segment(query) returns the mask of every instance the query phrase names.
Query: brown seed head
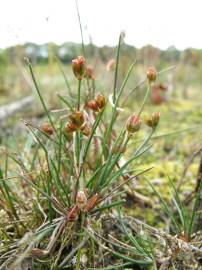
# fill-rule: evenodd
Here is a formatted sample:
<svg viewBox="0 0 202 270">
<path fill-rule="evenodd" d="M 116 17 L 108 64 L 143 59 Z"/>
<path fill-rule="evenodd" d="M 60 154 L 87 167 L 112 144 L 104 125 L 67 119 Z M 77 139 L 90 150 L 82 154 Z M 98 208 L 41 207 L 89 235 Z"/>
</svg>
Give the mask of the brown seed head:
<svg viewBox="0 0 202 270">
<path fill-rule="evenodd" d="M 160 118 L 160 112 L 155 112 L 150 116 L 148 116 L 148 115 L 144 117 L 144 121 L 146 125 L 152 128 L 154 128 L 158 125 Z"/>
<path fill-rule="evenodd" d="M 92 196 L 91 198 L 87 200 L 86 209 L 84 209 L 88 212 L 90 212 L 95 206 L 98 199 L 98 194 L 97 193 L 93 195 Z"/>
<path fill-rule="evenodd" d="M 99 94 L 98 94 L 95 99 L 95 103 L 96 102 L 98 107 L 100 110 L 103 109 L 106 103 L 105 97 L 103 95 Z"/>
<path fill-rule="evenodd" d="M 73 72 L 75 76 L 78 80 L 82 80 L 84 76 L 86 67 L 86 61 L 84 57 L 82 56 L 78 56 L 77 58 L 72 60 L 72 66 Z"/>
<path fill-rule="evenodd" d="M 158 124 L 160 120 L 160 112 L 156 112 L 152 113 L 152 119 L 153 125 L 155 128 Z"/>
<path fill-rule="evenodd" d="M 84 118 L 84 114 L 82 112 L 78 111 L 75 112 L 69 115 L 70 123 L 76 127 L 78 129 L 83 125 L 85 120 Z"/>
<path fill-rule="evenodd" d="M 43 132 L 49 135 L 52 135 L 54 133 L 54 129 L 53 128 L 49 123 L 46 122 L 42 124 L 40 128 Z"/>
<path fill-rule="evenodd" d="M 144 118 L 144 122 L 147 126 L 152 127 L 153 127 L 152 119 L 151 116 L 147 115 L 145 115 Z"/>
<path fill-rule="evenodd" d="M 84 76 L 90 80 L 94 80 L 94 75 L 93 68 L 89 66 L 87 66 L 85 74 L 86 75 Z"/>
<path fill-rule="evenodd" d="M 67 123 L 67 126 L 66 124 L 65 129 L 66 133 L 71 133 L 77 130 L 77 128 L 74 124 L 70 122 L 71 123 Z"/>
<path fill-rule="evenodd" d="M 153 67 L 149 67 L 147 71 L 147 78 L 149 83 L 154 82 L 155 81 L 157 76 L 157 72 L 155 68 Z"/>
<path fill-rule="evenodd" d="M 141 125 L 141 121 L 139 117 L 135 115 L 133 115 L 129 117 L 126 122 L 126 128 L 129 133 L 134 133 L 138 131 L 140 129 Z"/>
<path fill-rule="evenodd" d="M 92 101 L 88 101 L 86 105 L 88 108 L 96 112 L 100 110 L 99 109 L 98 105 L 95 100 L 90 100 Z"/>
<path fill-rule="evenodd" d="M 77 205 L 79 209 L 84 209 L 86 207 L 87 199 L 86 195 L 85 195 L 84 191 L 80 191 L 77 193 L 76 200 L 76 205 Z"/>
</svg>

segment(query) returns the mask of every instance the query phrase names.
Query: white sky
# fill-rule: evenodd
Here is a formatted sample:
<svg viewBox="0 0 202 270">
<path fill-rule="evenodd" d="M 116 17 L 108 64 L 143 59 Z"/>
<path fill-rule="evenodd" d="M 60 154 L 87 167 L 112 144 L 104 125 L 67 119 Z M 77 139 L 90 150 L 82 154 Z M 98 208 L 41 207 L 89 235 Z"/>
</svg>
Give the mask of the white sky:
<svg viewBox="0 0 202 270">
<path fill-rule="evenodd" d="M 165 49 L 170 45 L 174 45 L 180 49 L 191 47 L 202 48 L 202 0 L 78 0 L 79 8 L 83 26 L 87 25 L 87 30 L 84 30 L 85 35 L 85 39 L 88 43 L 88 37 L 87 32 L 91 34 L 93 41 L 96 45 L 113 45 L 117 43 L 118 35 L 121 30 L 125 30 L 126 34 L 125 42 L 140 47 L 149 44 Z M 43 43 L 53 41 L 59 44 L 68 41 L 81 42 L 77 15 L 75 5 L 75 0 L 0 0 L 1 11 L 0 14 L 0 48 L 19 43 L 29 42 Z M 50 18 L 47 23 L 46 17 Z"/>
</svg>

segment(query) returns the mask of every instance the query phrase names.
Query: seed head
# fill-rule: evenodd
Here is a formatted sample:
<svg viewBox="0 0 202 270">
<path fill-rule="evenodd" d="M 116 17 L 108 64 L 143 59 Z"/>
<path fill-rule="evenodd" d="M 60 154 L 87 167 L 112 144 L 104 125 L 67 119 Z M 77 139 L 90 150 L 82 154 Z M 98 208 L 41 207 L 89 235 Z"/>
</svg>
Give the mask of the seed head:
<svg viewBox="0 0 202 270">
<path fill-rule="evenodd" d="M 160 112 L 155 112 L 150 116 L 148 116 L 148 115 L 144 117 L 144 120 L 145 124 L 154 129 L 158 125 L 160 118 Z"/>
<path fill-rule="evenodd" d="M 49 123 L 46 122 L 42 124 L 40 128 L 43 132 L 49 135 L 52 135 L 54 133 L 54 129 L 53 128 Z"/>
<path fill-rule="evenodd" d="M 67 123 L 67 126 L 66 124 L 65 129 L 66 133 L 69 133 L 67 134 L 72 133 L 77 130 L 77 128 L 74 124 L 70 122 L 71 123 Z"/>
<path fill-rule="evenodd" d="M 147 115 L 145 115 L 144 118 L 144 122 L 147 126 L 152 127 L 153 127 L 152 118 L 151 116 Z"/>
<path fill-rule="evenodd" d="M 147 71 L 147 78 L 149 83 L 154 82 L 155 81 L 157 76 L 157 72 L 155 68 L 153 67 L 149 67 Z"/>
<path fill-rule="evenodd" d="M 87 103 L 87 107 L 96 112 L 103 109 L 106 103 L 105 97 L 103 95 L 99 94 L 98 94 L 95 99 L 88 102 Z"/>
<path fill-rule="evenodd" d="M 93 195 L 92 196 L 91 198 L 87 200 L 86 209 L 87 212 L 90 212 L 94 207 L 98 199 L 98 194 L 97 193 Z"/>
<path fill-rule="evenodd" d="M 96 112 L 100 110 L 99 109 L 98 105 L 95 100 L 90 100 L 92 101 L 88 101 L 86 105 L 88 108 Z"/>
<path fill-rule="evenodd" d="M 76 111 L 76 112 L 69 115 L 70 123 L 78 129 L 83 125 L 85 120 L 84 118 L 84 114 L 82 112 L 78 111 Z"/>
<path fill-rule="evenodd" d="M 153 126 L 156 127 L 157 126 L 160 120 L 160 112 L 154 112 L 153 114 L 152 112 L 152 116 Z"/>
<path fill-rule="evenodd" d="M 86 61 L 84 57 L 82 56 L 78 56 L 77 58 L 72 60 L 72 66 L 73 72 L 75 76 L 78 80 L 82 80 L 84 76 L 86 67 Z"/>
<path fill-rule="evenodd" d="M 95 99 L 95 103 L 96 102 L 98 107 L 100 110 L 103 109 L 106 103 L 105 97 L 103 95 L 99 94 L 98 94 Z"/>
<path fill-rule="evenodd" d="M 134 133 L 138 131 L 140 129 L 141 125 L 141 121 L 139 117 L 135 115 L 133 115 L 129 117 L 126 122 L 126 128 L 129 133 Z"/>
<path fill-rule="evenodd" d="M 86 195 L 85 195 L 84 191 L 80 191 L 77 193 L 76 200 L 76 205 L 77 205 L 79 209 L 84 209 L 86 207 L 87 199 Z"/>
<path fill-rule="evenodd" d="M 88 66 L 86 68 L 85 77 L 89 79 L 90 80 L 94 80 L 94 73 L 92 67 Z"/>
</svg>

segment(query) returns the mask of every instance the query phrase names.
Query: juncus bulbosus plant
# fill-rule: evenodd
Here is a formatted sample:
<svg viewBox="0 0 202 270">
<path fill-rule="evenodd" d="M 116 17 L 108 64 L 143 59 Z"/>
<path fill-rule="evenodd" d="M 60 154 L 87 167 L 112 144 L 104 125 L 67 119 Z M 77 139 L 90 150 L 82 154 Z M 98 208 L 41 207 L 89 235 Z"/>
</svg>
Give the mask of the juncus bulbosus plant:
<svg viewBox="0 0 202 270">
<path fill-rule="evenodd" d="M 95 80 L 94 72 L 87 64 L 86 58 L 79 56 L 72 61 L 72 70 L 75 77 L 75 84 L 77 88 L 76 97 L 70 101 L 65 97 L 58 95 L 67 110 L 67 114 L 61 117 L 53 117 L 47 107 L 37 83 L 32 67 L 28 59 L 26 60 L 40 100 L 45 112 L 47 119 L 38 127 L 23 121 L 30 133 L 29 141 L 31 141 L 30 154 L 28 158 L 18 156 L 14 158 L 19 168 L 17 177 L 21 180 L 22 198 L 11 200 L 13 205 L 9 204 L 12 210 L 11 215 L 15 213 L 14 220 L 20 220 L 18 213 L 22 207 L 22 200 L 26 204 L 27 214 L 22 214 L 28 219 L 17 223 L 14 233 L 18 238 L 24 234 L 22 240 L 16 240 L 16 244 L 9 250 L 9 259 L 5 248 L 0 258 L 2 265 L 12 267 L 19 264 L 25 257 L 41 263 L 52 269 L 67 267 L 74 267 L 78 269 L 103 265 L 103 261 L 100 257 L 104 251 L 110 252 L 114 256 L 123 256 L 118 252 L 114 252 L 110 246 L 105 246 L 104 250 L 101 241 L 96 241 L 97 235 L 106 234 L 106 227 L 102 221 L 107 216 L 110 220 L 110 214 L 114 211 L 115 207 L 124 203 L 123 196 L 123 187 L 152 168 L 141 170 L 136 174 L 131 172 L 133 162 L 143 155 L 148 148 L 147 144 L 159 121 L 160 113 L 155 113 L 145 122 L 153 129 L 146 138 L 137 148 L 132 155 L 127 158 L 125 154 L 130 141 L 135 140 L 142 125 L 141 115 L 150 93 L 151 85 L 156 79 L 157 73 L 154 68 L 150 68 L 145 76 L 148 83 L 148 88 L 141 107 L 138 111 L 128 115 L 120 108 L 123 94 L 135 63 L 131 65 L 119 90 L 117 86 L 118 66 L 115 67 L 115 74 L 113 94 L 113 100 L 103 94 L 92 91 L 90 82 Z M 117 126 L 120 114 L 125 117 L 125 122 L 122 127 Z M 26 233 L 29 227 L 32 232 Z M 86 87 L 88 92 L 85 97 Z M 117 49 L 120 50 L 120 43 Z"/>
</svg>

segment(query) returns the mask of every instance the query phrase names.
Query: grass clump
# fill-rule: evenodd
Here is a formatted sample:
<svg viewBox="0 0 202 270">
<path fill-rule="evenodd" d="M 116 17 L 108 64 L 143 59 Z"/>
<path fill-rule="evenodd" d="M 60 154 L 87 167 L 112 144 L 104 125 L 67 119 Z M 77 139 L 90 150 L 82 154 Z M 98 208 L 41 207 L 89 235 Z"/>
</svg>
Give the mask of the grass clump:
<svg viewBox="0 0 202 270">
<path fill-rule="evenodd" d="M 3 220 L 1 228 L 1 246 L 0 259 L 1 269 L 20 267 L 26 263 L 37 269 L 147 269 L 151 266 L 155 269 L 164 264 L 174 268 L 178 263 L 178 254 L 174 257 L 173 250 L 170 246 L 172 239 L 176 239 L 177 247 L 181 244 L 183 251 L 187 249 L 197 255 L 201 254 L 201 250 L 188 243 L 193 240 L 194 224 L 198 214 L 200 188 L 191 213 L 189 216 L 175 189 L 176 197 L 174 201 L 175 209 L 170 209 L 167 204 L 151 184 L 151 188 L 163 205 L 164 211 L 177 229 L 177 239 L 172 235 L 174 231 L 167 233 L 154 228 L 137 219 L 127 216 L 122 205 L 128 206 L 126 192 L 126 187 L 137 184 L 140 178 L 144 179 L 146 173 L 152 169 L 137 166 L 137 162 L 151 147 L 151 141 L 160 120 L 160 112 L 154 112 L 146 116 L 144 121 L 150 130 L 146 132 L 144 140 L 138 138 L 138 134 L 143 124 L 141 118 L 151 92 L 151 86 L 158 74 L 154 68 L 149 68 L 144 81 L 137 85 L 133 90 L 143 83 L 147 83 L 147 90 L 141 106 L 133 114 L 129 115 L 124 111 L 129 97 L 125 92 L 126 86 L 136 62 L 131 64 L 119 89 L 117 87 L 118 68 L 122 34 L 120 36 L 117 51 L 117 56 L 113 86 L 113 93 L 108 97 L 101 93 L 97 93 L 93 71 L 88 65 L 84 56 L 79 56 L 72 61 L 72 70 L 75 77 L 75 87 L 70 86 L 63 71 L 68 95 L 64 96 L 58 95 L 63 107 L 53 112 L 58 115 L 53 117 L 53 113 L 48 108 L 38 85 L 31 63 L 26 59 L 39 99 L 44 110 L 46 118 L 41 125 L 35 125 L 24 120 L 22 121 L 29 132 L 25 145 L 24 152 L 12 154 L 5 148 L 4 153 L 5 161 L 0 170 L 0 189 L 1 193 L 0 204 L 3 209 Z M 9 175 L 8 163 L 12 160 L 15 164 L 16 172 L 15 177 Z M 161 252 L 161 247 L 165 248 L 168 243 L 168 254 Z M 172 212 L 176 210 L 179 216 L 179 221 Z M 156 242 L 157 235 L 161 241 Z M 61 71 L 63 66 L 59 63 Z M 118 119 L 124 119 L 124 123 Z"/>
</svg>

